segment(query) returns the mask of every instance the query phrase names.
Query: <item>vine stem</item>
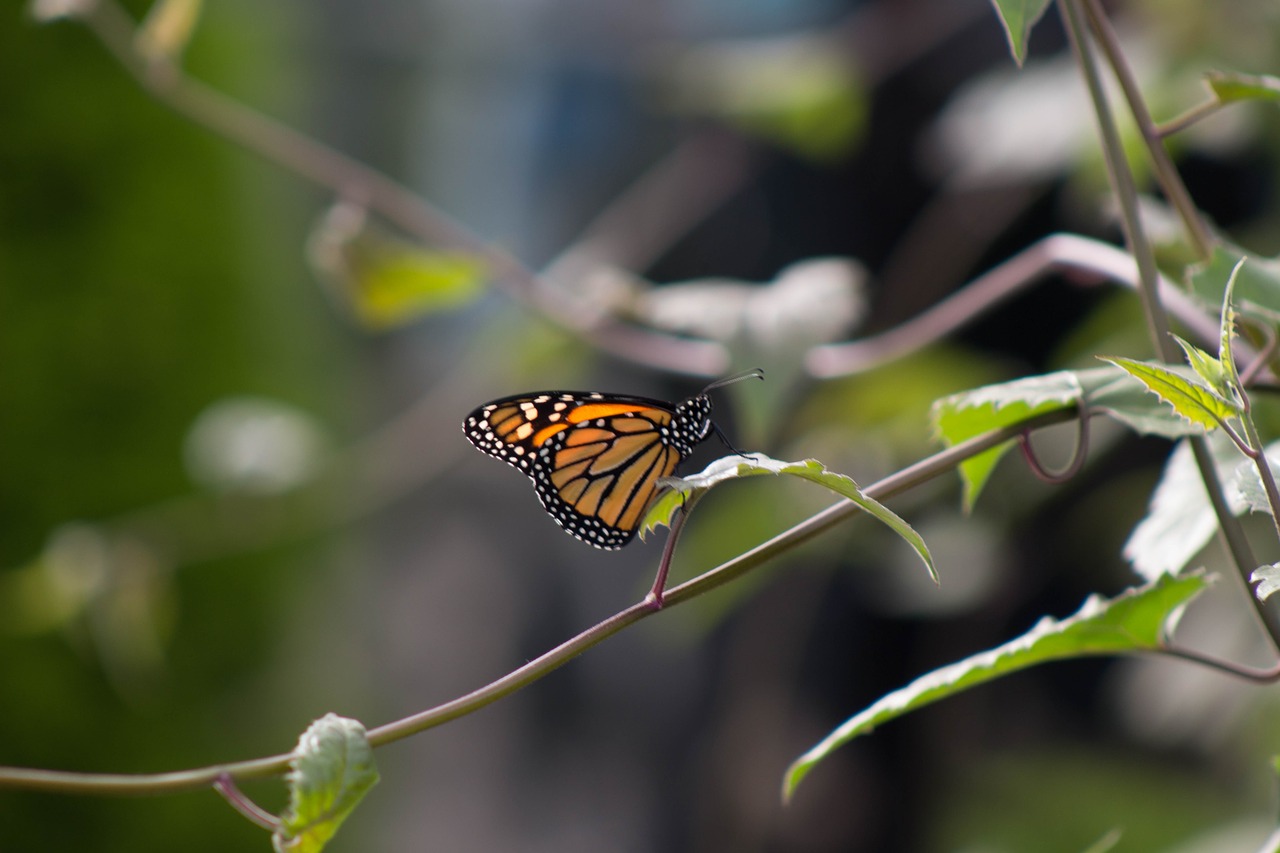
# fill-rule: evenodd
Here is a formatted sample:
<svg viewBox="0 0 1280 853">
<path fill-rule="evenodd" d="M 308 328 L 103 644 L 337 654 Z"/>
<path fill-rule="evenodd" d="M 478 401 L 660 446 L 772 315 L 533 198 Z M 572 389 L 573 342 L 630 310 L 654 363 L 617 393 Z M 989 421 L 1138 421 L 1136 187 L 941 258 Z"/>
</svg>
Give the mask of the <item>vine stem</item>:
<svg viewBox="0 0 1280 853">
<path fill-rule="evenodd" d="M 1161 303 L 1154 254 L 1145 233 L 1138 210 L 1137 193 L 1083 21 L 1082 6 L 1094 16 L 1094 31 L 1112 60 L 1112 66 L 1128 97 L 1145 139 L 1158 142 L 1148 148 L 1157 164 L 1168 160 L 1128 67 L 1123 61 L 1112 30 L 1096 0 L 1057 0 L 1057 5 L 1092 101 L 1110 181 L 1119 205 L 1124 236 L 1139 270 L 1139 291 L 1153 348 L 1163 362 L 1174 362 L 1177 358 L 1176 347 L 1168 333 L 1167 319 Z M 1240 523 L 1229 508 L 1206 437 L 1194 436 L 1188 438 L 1200 476 L 1218 521 L 1219 530 L 1235 572 L 1274 651 L 1280 655 L 1280 616 L 1257 599 L 1250 588 L 1248 579 L 1258 564 Z M 1176 170 L 1159 171 L 1163 187 L 1172 198 L 1186 195 Z M 1209 243 L 1200 243 L 1199 217 L 1184 214 L 1183 221 L 1205 257 L 1209 253 Z"/>
<path fill-rule="evenodd" d="M 688 515 L 701 497 L 697 495 L 686 495 L 684 501 L 675 511 L 675 516 L 669 527 L 669 534 L 664 545 L 659 566 L 652 588 L 645 598 L 645 602 L 655 610 L 661 609 L 665 602 L 664 596 L 671 563 L 674 557 L 676 546 L 682 534 Z"/>
<path fill-rule="evenodd" d="M 484 244 L 384 176 L 265 118 L 178 74 L 175 70 L 142 66 L 126 49 L 113 51 L 148 90 L 180 112 L 351 198 L 374 204 L 381 213 L 415 235 L 472 250 L 489 258 L 498 277 L 517 281 L 541 309 L 572 328 L 578 325 L 560 306 L 549 308 L 541 282 L 511 257 Z M 228 785 L 230 780 L 275 776 L 287 770 L 292 753 L 161 774 L 87 774 L 19 768 L 0 768 L 0 786 L 68 793 L 152 794 Z M 620 612 L 485 687 L 440 706 L 369 731 L 369 741 L 376 748 L 473 712 L 543 677 L 614 634 L 658 611 L 648 598 Z M 659 600 L 671 606 L 709 592 L 810 539 L 860 511 L 852 501 L 841 501 L 751 550 L 669 591 Z M 863 490 L 869 496 L 881 500 L 939 475 L 970 456 L 1013 439 L 1030 429 L 1072 419 L 1071 410 L 1059 410 L 972 439 L 922 461 Z M 1150 252 L 1137 224 L 1136 209 L 1124 210 L 1127 235 L 1134 250 L 1153 334 L 1163 323 L 1153 264 L 1149 264 Z M 1174 197 L 1182 186 L 1175 173 L 1166 190 L 1183 217 L 1197 247 L 1207 252 L 1210 241 L 1188 197 L 1186 211 Z M 1187 651 L 1170 648 L 1167 653 L 1259 680 L 1275 680 L 1280 670 L 1249 671 Z M 1149 145 L 1160 150 L 1156 170 L 1165 178 L 1160 162 L 1167 161 L 1156 129 L 1139 97 L 1132 95 L 1131 102 Z M 1116 162 L 1108 138 L 1107 151 L 1123 208 L 1135 198 L 1130 174 Z M 1084 0 L 1102 45 L 1109 52 L 1110 29 L 1096 0 Z M 589 328 L 578 328 L 617 354 L 628 350 L 615 328 L 602 335 Z M 688 374 L 692 348 L 658 366 Z M 1122 60 L 1111 60 L 1127 94 Z M 1065 17 L 1075 12 L 1072 0 L 1058 0 Z M 120 9 L 106 2 L 95 4 L 93 21 L 102 8 Z M 118 33 L 108 33 L 103 42 L 119 44 Z M 1078 18 L 1072 31 L 1079 49 Z M 716 367 L 698 371 L 706 375 L 721 371 Z"/>
<path fill-rule="evenodd" d="M 1229 675 L 1259 683 L 1270 684 L 1280 680 L 1280 663 L 1262 669 L 1246 666 L 1194 650 L 1175 646 L 1165 646 L 1157 651 L 1140 653 L 1146 655 L 1156 654 L 1174 657 L 1214 669 Z"/>
<path fill-rule="evenodd" d="M 1279 539 L 1280 537 L 1280 491 L 1260 437 L 1252 420 L 1247 414 L 1240 419 L 1246 432 L 1247 446 L 1241 449 L 1254 463 L 1270 507 L 1270 516 Z"/>
<path fill-rule="evenodd" d="M 1252 403 L 1246 389 L 1246 380 L 1252 378 L 1251 372 L 1254 364 L 1267 357 L 1275 345 L 1276 337 L 1274 331 L 1269 331 L 1266 345 L 1244 376 L 1238 372 L 1234 352 L 1229 345 L 1235 329 L 1228 327 L 1235 323 L 1234 310 L 1230 304 L 1234 282 L 1245 260 L 1241 259 L 1234 269 L 1226 292 L 1222 314 L 1224 327 L 1223 342 L 1220 348 L 1221 358 L 1226 362 L 1225 367 L 1234 384 L 1232 389 L 1241 403 L 1241 412 L 1239 419 L 1245 433 L 1242 452 L 1254 462 L 1267 499 L 1273 526 L 1280 541 L 1280 494 L 1264 444 L 1252 418 Z"/>
<path fill-rule="evenodd" d="M 506 289 L 507 293 L 563 329 L 622 359 L 682 375 L 713 376 L 723 373 L 729 364 L 728 354 L 720 343 L 684 338 L 609 321 L 593 310 L 579 305 L 507 253 L 482 240 L 434 206 L 385 175 L 193 79 L 168 59 L 141 60 L 134 48 L 135 21 L 114 0 L 96 0 L 77 15 L 142 88 L 162 104 L 195 123 L 361 207 L 373 210 L 413 237 L 426 243 L 463 250 L 482 258 L 493 281 Z"/>
<path fill-rule="evenodd" d="M 265 810 L 239 790 L 233 778 L 224 773 L 213 784 L 214 788 L 234 809 L 251 822 L 273 833 L 280 831 L 283 824 L 279 818 Z"/>
<path fill-rule="evenodd" d="M 0 788 L 16 788 L 66 794 L 130 795 L 169 793 L 207 788 L 223 777 L 238 780 L 276 776 L 288 772 L 291 752 L 251 760 L 158 774 L 102 774 L 9 767 L 0 767 Z M 632 624 L 659 612 L 647 598 L 626 608 L 504 676 L 468 694 L 425 711 L 370 730 L 367 735 L 371 745 L 377 748 L 435 727 L 478 710 L 538 680 Z M 775 557 L 802 544 L 861 511 L 853 501 L 841 500 L 762 544 L 664 593 L 664 609 L 707 593 L 742 576 Z M 1077 415 L 1074 409 L 1060 409 L 978 436 L 933 455 L 863 489 L 864 494 L 877 500 L 884 500 L 945 473 L 972 456 L 1016 438 L 1029 429 L 1038 429 L 1070 420 Z"/>
<path fill-rule="evenodd" d="M 1071 456 L 1067 464 L 1060 471 L 1051 471 L 1043 465 L 1032 444 L 1029 430 L 1024 431 L 1019 437 L 1018 442 L 1025 461 L 1033 474 L 1042 481 L 1051 484 L 1059 484 L 1064 483 L 1076 476 L 1082 469 L 1087 460 L 1090 434 L 1089 426 L 1093 412 L 1089 411 L 1087 402 L 1082 394 L 1076 404 L 1079 414 L 1077 440 Z"/>
<path fill-rule="evenodd" d="M 1223 104 L 1217 97 L 1200 103 L 1188 109 L 1179 115 L 1157 126 L 1156 133 L 1162 139 L 1187 129 L 1207 117 L 1217 112 L 1223 108 Z"/>
<path fill-rule="evenodd" d="M 1239 381 L 1242 391 L 1249 388 L 1257 379 L 1263 370 L 1267 368 L 1270 361 L 1275 355 L 1278 347 L 1280 347 L 1280 338 L 1274 329 L 1269 326 L 1263 330 L 1266 337 L 1265 341 L 1258 353 L 1254 356 L 1243 372 L 1241 372 Z M 1248 398 L 1247 394 L 1242 395 L 1247 404 Z"/>
<path fill-rule="evenodd" d="M 1133 256 L 1110 244 L 1073 234 L 1053 234 L 1041 239 L 971 281 L 960 290 L 915 317 L 880 334 L 850 342 L 821 345 L 810 350 L 805 359 L 808 372 L 819 379 L 854 375 L 884 366 L 949 335 L 1052 273 L 1063 272 L 1079 282 L 1113 281 L 1137 290 L 1143 285 Z M 1212 341 L 1218 337 L 1218 329 L 1180 289 L 1155 271 L 1154 275 L 1162 303 L 1201 340 Z"/>
<path fill-rule="evenodd" d="M 1057 0 L 1078 63 L 1085 79 L 1102 143 L 1102 150 L 1109 178 L 1120 209 L 1122 227 L 1128 247 L 1138 268 L 1139 278 L 1139 292 L 1153 349 L 1164 362 L 1174 362 L 1178 353 L 1169 335 L 1168 321 L 1159 294 L 1159 276 L 1152 249 L 1142 224 L 1138 206 L 1138 196 L 1102 80 L 1080 16 L 1080 5 L 1087 5 L 1088 0 Z"/>
<path fill-rule="evenodd" d="M 1210 255 L 1214 241 L 1180 177 L 1165 148 L 1160 130 L 1152 118 L 1131 68 L 1125 58 L 1114 29 L 1099 0 L 1081 0 L 1091 27 L 1125 96 L 1131 113 L 1147 148 L 1156 178 L 1165 196 L 1179 215 L 1192 246 L 1198 256 L 1207 259 Z"/>
</svg>

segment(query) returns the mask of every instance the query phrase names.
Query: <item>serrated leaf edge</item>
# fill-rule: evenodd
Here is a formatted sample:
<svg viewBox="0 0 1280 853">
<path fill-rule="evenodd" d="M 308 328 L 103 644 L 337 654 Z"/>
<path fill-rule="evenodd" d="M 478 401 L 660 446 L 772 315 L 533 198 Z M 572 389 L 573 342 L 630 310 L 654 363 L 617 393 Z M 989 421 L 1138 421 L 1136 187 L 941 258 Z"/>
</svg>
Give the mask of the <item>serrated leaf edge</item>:
<svg viewBox="0 0 1280 853">
<path fill-rule="evenodd" d="M 858 736 L 869 732 L 882 722 L 899 717 L 899 713 L 880 719 L 886 711 L 901 711 L 929 690 L 945 688 L 969 672 L 984 669 L 992 673 L 989 677 L 942 694 L 939 699 L 973 688 L 1006 674 L 1064 658 L 1117 653 L 1126 649 L 1102 644 L 1090 649 L 1047 655 L 1005 672 L 998 671 L 1000 661 L 1031 651 L 1036 645 L 1110 613 L 1135 599 L 1164 592 L 1172 585 L 1187 587 L 1184 594 L 1167 609 L 1153 641 L 1133 637 L 1129 649 L 1154 648 L 1164 641 L 1169 621 L 1179 615 L 1190 600 L 1212 582 L 1212 577 L 1202 571 L 1177 576 L 1165 575 L 1141 587 L 1132 588 L 1109 600 L 1095 594 L 1088 597 L 1076 613 L 1063 619 L 1044 616 L 1028 632 L 1001 645 L 931 671 L 915 679 L 907 685 L 889 693 L 848 719 L 792 763 L 784 773 L 783 798 L 788 800 L 806 774 L 831 752 Z M 916 706 L 923 707 L 932 701 Z"/>
</svg>

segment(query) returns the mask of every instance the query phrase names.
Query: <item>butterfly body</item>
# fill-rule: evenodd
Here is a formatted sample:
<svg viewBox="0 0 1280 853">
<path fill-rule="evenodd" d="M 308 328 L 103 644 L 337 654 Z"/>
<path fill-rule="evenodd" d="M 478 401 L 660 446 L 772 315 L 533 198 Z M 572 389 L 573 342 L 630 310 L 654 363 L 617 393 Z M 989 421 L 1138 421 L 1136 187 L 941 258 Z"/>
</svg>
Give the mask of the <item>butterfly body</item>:
<svg viewBox="0 0 1280 853">
<path fill-rule="evenodd" d="M 595 392 L 545 391 L 500 398 L 473 410 L 462 423 L 465 435 L 479 450 L 510 465 L 530 477 L 543 507 L 565 531 L 597 548 L 620 549 L 634 537 L 644 513 L 659 488 L 658 479 L 672 475 L 680 462 L 713 430 L 710 399 L 705 392 L 676 405 L 648 398 Z"/>
</svg>

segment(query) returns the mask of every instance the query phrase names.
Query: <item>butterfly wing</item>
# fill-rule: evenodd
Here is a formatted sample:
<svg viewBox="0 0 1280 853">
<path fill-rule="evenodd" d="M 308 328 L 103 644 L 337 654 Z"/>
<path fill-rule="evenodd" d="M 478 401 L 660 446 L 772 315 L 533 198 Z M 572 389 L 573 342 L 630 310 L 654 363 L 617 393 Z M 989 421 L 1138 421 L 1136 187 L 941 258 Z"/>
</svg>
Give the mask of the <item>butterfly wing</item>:
<svg viewBox="0 0 1280 853">
<path fill-rule="evenodd" d="M 585 542 L 604 549 L 619 549 L 633 539 L 644 511 L 658 490 L 657 479 L 671 475 L 687 451 L 677 413 L 668 404 L 644 398 L 573 392 L 547 392 L 500 399 L 474 410 L 463 423 L 466 436 L 478 449 L 517 468 L 530 477 L 545 509 L 564 530 Z"/>
</svg>

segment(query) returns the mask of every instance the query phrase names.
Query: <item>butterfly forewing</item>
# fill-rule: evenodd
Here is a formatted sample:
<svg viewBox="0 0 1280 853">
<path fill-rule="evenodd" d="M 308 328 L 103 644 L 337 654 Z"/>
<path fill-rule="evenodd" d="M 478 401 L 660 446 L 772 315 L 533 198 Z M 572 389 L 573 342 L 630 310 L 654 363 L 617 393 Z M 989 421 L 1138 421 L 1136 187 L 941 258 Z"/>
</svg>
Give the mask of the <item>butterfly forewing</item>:
<svg viewBox="0 0 1280 853">
<path fill-rule="evenodd" d="M 464 422 L 464 434 L 481 451 L 516 467 L 531 478 L 542 504 L 559 525 L 574 536 L 600 548 L 619 549 L 633 538 L 643 513 L 657 491 L 659 478 L 671 475 L 692 446 L 706 437 L 710 427 L 710 402 L 703 394 L 677 407 L 645 398 L 582 392 L 543 392 L 497 400 L 473 411 Z"/>
</svg>

